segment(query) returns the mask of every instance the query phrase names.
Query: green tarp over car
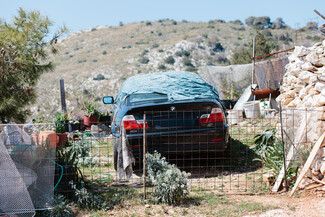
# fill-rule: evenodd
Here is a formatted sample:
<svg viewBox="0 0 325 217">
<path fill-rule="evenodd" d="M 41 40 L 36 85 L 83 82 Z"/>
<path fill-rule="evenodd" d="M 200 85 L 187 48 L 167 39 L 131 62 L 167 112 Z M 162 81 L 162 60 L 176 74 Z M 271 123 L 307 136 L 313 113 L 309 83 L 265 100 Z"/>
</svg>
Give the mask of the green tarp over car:
<svg viewBox="0 0 325 217">
<path fill-rule="evenodd" d="M 144 94 L 153 93 L 164 94 L 168 96 L 168 101 L 185 100 L 197 99 L 214 98 L 219 98 L 219 95 L 217 91 L 214 87 L 210 85 L 198 75 L 194 73 L 190 72 L 180 71 L 182 72 L 169 71 L 171 72 L 165 72 L 150 74 L 140 75 L 131 77 L 126 80 L 122 86 L 117 96 L 117 98 L 121 95 L 128 94 L 126 95 L 137 94 Z"/>
</svg>

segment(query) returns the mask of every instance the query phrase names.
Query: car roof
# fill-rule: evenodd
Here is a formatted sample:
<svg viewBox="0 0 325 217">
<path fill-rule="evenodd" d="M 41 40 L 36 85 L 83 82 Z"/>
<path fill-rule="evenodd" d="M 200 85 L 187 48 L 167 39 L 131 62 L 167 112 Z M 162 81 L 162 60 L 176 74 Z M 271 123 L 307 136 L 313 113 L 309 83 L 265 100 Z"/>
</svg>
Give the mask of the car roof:
<svg viewBox="0 0 325 217">
<path fill-rule="evenodd" d="M 192 72 L 178 71 L 172 71 L 168 72 L 164 72 L 149 74 L 139 75 L 128 78 L 123 84 L 117 96 L 124 94 L 130 95 L 137 93 L 137 94 L 144 93 L 158 93 L 167 95 L 169 101 L 182 100 L 196 99 L 209 98 L 219 98 L 219 95 L 216 89 L 210 85 L 203 79 L 198 75 Z"/>
</svg>

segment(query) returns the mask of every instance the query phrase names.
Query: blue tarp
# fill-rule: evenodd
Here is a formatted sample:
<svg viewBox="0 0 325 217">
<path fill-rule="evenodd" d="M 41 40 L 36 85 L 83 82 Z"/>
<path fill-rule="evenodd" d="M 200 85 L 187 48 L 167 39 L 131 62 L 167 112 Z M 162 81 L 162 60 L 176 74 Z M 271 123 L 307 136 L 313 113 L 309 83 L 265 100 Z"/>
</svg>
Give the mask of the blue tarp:
<svg viewBox="0 0 325 217">
<path fill-rule="evenodd" d="M 169 71 L 171 72 L 165 72 L 150 74 L 140 75 L 131 77 L 126 80 L 119 91 L 118 96 L 124 93 L 129 95 L 136 93 L 158 93 L 167 95 L 169 101 L 182 100 L 186 100 L 208 98 L 219 98 L 219 95 L 217 91 L 214 87 L 210 85 L 198 75 L 194 73 L 181 71 L 182 72 Z"/>
</svg>

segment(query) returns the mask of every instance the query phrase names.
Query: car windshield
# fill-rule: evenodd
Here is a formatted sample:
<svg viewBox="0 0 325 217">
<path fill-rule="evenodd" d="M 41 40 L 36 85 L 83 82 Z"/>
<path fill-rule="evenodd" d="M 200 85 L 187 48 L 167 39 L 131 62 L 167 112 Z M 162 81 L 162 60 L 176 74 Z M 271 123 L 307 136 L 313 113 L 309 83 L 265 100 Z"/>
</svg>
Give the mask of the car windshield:
<svg viewBox="0 0 325 217">
<path fill-rule="evenodd" d="M 127 99 L 127 104 L 148 103 L 146 102 L 161 102 L 166 101 L 168 100 L 168 96 L 166 94 L 152 93 L 140 93 L 138 94 L 131 94 Z"/>
</svg>

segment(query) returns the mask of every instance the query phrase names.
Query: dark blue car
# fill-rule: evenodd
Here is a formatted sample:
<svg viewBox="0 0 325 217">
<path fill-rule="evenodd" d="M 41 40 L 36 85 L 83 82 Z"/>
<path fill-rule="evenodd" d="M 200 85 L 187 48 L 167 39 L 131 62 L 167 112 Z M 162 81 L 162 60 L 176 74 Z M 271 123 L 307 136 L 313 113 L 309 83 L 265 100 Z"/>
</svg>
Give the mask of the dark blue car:
<svg viewBox="0 0 325 217">
<path fill-rule="evenodd" d="M 204 81 L 201 77 L 194 73 L 190 72 L 164 72 L 160 73 L 142 75 L 131 77 L 125 81 L 114 101 L 112 97 L 104 97 L 102 101 L 106 104 L 110 104 L 114 103 L 114 114 L 111 127 L 114 140 L 114 148 L 120 141 L 122 127 L 124 127 L 133 155 L 138 163 L 142 160 L 143 135 L 143 131 L 146 127 L 146 137 L 147 151 L 151 153 L 156 150 L 168 159 L 172 156 L 176 156 L 184 159 L 190 153 L 197 153 L 222 152 L 226 150 L 229 138 L 228 125 L 224 109 L 219 99 L 219 95 L 215 88 Z M 144 114 L 146 114 L 146 123 L 143 122 Z"/>
</svg>

